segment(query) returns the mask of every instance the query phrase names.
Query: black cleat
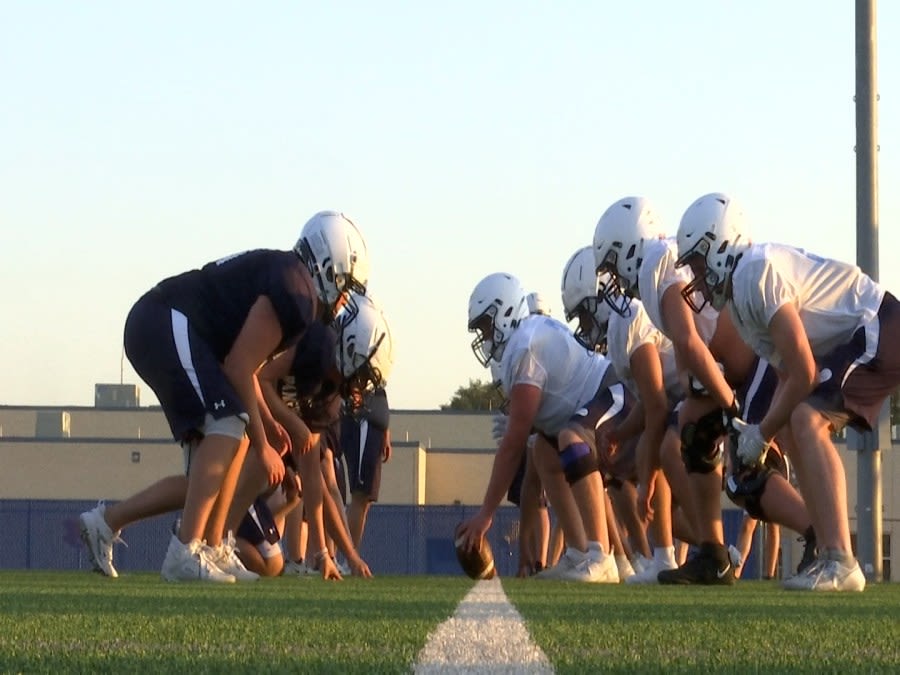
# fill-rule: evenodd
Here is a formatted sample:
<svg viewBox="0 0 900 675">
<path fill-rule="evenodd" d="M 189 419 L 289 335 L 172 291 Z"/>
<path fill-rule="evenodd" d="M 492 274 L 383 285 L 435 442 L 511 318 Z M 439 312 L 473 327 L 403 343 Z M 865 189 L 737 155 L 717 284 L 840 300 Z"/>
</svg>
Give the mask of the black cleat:
<svg viewBox="0 0 900 675">
<path fill-rule="evenodd" d="M 690 559 L 682 566 L 673 570 L 665 570 L 658 573 L 658 580 L 660 584 L 694 585 L 731 585 L 735 583 L 734 569 L 725 546 L 708 542 L 701 544 L 698 554 Z"/>
</svg>

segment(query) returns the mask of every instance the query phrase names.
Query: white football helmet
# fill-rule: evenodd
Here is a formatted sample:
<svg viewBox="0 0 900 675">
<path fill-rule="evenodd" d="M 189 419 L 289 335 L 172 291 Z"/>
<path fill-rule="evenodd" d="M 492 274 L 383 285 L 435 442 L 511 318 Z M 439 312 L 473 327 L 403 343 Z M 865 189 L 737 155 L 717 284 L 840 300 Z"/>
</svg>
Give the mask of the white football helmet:
<svg viewBox="0 0 900 675">
<path fill-rule="evenodd" d="M 495 273 L 487 276 L 476 285 L 470 296 L 468 311 L 468 330 L 477 334 L 471 345 L 476 357 L 483 366 L 487 367 L 492 360 L 499 362 L 510 336 L 519 323 L 528 313 L 526 294 L 517 278 L 507 273 Z"/>
<path fill-rule="evenodd" d="M 574 253 L 567 262 L 563 272 L 561 289 L 564 314 L 567 321 L 578 320 L 578 325 L 575 331 L 575 338 L 590 351 L 602 349 L 606 339 L 606 334 L 611 311 L 610 305 L 601 299 L 601 295 L 606 292 L 606 286 L 612 283 L 610 275 L 605 272 L 597 274 L 593 246 L 585 246 Z"/>
<path fill-rule="evenodd" d="M 337 326 L 338 338 L 336 360 L 338 369 L 343 377 L 344 383 L 341 394 L 347 399 L 353 391 L 367 392 L 385 386 L 394 362 L 394 345 L 389 325 L 381 309 L 372 298 L 354 293 L 351 299 L 357 310 L 352 312 L 342 311 L 337 318 Z"/>
<path fill-rule="evenodd" d="M 643 257 L 643 244 L 645 240 L 658 238 L 662 235 L 663 229 L 657 216 L 648 201 L 642 197 L 625 197 L 612 204 L 601 216 L 596 226 L 593 241 L 596 271 L 609 273 L 613 280 L 601 297 L 614 311 L 626 317 L 631 297 L 639 297 L 638 284 L 638 270 Z"/>
<path fill-rule="evenodd" d="M 707 303 L 711 303 L 715 309 L 720 310 L 724 307 L 728 297 L 731 277 L 736 262 L 750 244 L 749 234 L 745 225 L 743 210 L 731 197 L 722 193 L 710 193 L 695 200 L 684 213 L 677 232 L 678 258 L 676 266 L 690 266 L 694 274 L 694 280 L 682 290 L 682 295 L 695 312 L 700 312 Z M 702 302 L 697 302 L 698 296 L 702 298 Z"/>
<path fill-rule="evenodd" d="M 345 298 L 349 301 L 350 293 L 364 295 L 369 279 L 370 264 L 366 242 L 357 226 L 344 214 L 334 211 L 322 211 L 317 213 L 305 224 L 293 249 L 306 264 L 316 284 L 320 299 L 327 307 L 329 320 L 335 316 Z"/>
<path fill-rule="evenodd" d="M 526 300 L 529 314 L 551 315 L 551 310 L 549 304 L 540 292 L 535 291 L 530 293 L 526 296 Z"/>
</svg>

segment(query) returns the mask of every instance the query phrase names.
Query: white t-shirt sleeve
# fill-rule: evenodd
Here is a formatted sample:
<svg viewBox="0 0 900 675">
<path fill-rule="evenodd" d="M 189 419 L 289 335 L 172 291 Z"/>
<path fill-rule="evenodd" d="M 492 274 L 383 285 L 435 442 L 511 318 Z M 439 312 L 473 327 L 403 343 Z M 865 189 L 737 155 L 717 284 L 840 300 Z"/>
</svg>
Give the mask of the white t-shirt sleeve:
<svg viewBox="0 0 900 675">
<path fill-rule="evenodd" d="M 627 358 L 630 360 L 636 350 L 640 347 L 646 344 L 652 344 L 658 347 L 659 346 L 661 334 L 649 320 L 635 320 L 630 323 L 626 340 L 627 350 Z"/>
<path fill-rule="evenodd" d="M 762 326 L 768 327 L 777 312 L 785 305 L 796 301 L 797 293 L 792 283 L 775 269 L 769 262 L 765 261 L 760 267 L 760 273 L 758 283 L 759 293 L 756 297 L 757 301 L 752 308 L 755 315 L 754 319 Z"/>
<path fill-rule="evenodd" d="M 547 380 L 547 373 L 544 367 L 540 363 L 531 349 L 527 349 L 516 355 L 515 365 L 513 368 L 510 389 L 517 384 L 527 384 L 535 386 L 543 390 Z"/>
</svg>

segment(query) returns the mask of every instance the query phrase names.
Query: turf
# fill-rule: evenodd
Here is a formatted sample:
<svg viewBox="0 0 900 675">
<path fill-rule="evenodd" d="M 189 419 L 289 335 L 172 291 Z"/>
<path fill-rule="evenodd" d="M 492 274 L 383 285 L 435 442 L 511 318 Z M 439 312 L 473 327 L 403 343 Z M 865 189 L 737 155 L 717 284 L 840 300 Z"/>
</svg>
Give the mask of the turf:
<svg viewBox="0 0 900 675">
<path fill-rule="evenodd" d="M 592 587 L 554 582 L 544 586 L 530 581 L 506 580 L 503 588 L 525 618 L 534 640 L 542 647 L 558 673 L 617 672 L 679 672 L 900 673 L 900 584 L 871 585 L 863 594 L 788 592 L 772 581 L 743 581 L 732 587 L 596 586 Z"/>
<path fill-rule="evenodd" d="M 155 574 L 134 574 L 111 580 L 88 573 L 0 572 L 0 672 L 59 673 L 189 672 L 194 673 L 293 673 L 407 673 L 431 630 L 451 613 L 472 584 L 468 579 L 448 577 L 349 579 L 341 583 L 326 583 L 316 579 L 281 578 L 240 585 L 166 584 Z"/>
<path fill-rule="evenodd" d="M 473 583 L 464 577 L 386 577 L 330 583 L 315 579 L 278 578 L 231 586 L 166 584 L 155 574 L 128 574 L 114 581 L 82 572 L 0 571 L 0 672 L 51 673 L 189 672 L 194 673 L 408 673 L 432 629 L 449 616 Z M 504 590 L 522 614 L 531 633 L 559 673 L 636 672 L 683 672 L 900 673 L 900 584 L 871 585 L 863 594 L 786 593 L 774 582 L 745 581 L 732 588 L 649 587 L 590 585 L 503 579 Z"/>
</svg>

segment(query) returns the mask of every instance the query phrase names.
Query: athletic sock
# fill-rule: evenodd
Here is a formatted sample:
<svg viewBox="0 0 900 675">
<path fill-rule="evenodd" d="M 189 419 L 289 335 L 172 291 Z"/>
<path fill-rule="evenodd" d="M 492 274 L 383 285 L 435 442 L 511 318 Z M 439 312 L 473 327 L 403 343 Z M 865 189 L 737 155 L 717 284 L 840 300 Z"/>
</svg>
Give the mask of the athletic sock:
<svg viewBox="0 0 900 675">
<path fill-rule="evenodd" d="M 653 557 L 654 562 L 660 564 L 664 564 L 668 567 L 675 567 L 675 549 L 673 545 L 668 547 L 658 547 L 654 548 Z"/>
</svg>

